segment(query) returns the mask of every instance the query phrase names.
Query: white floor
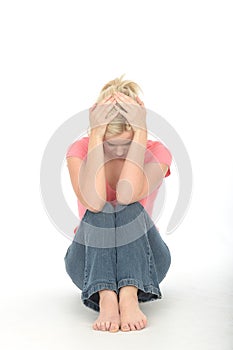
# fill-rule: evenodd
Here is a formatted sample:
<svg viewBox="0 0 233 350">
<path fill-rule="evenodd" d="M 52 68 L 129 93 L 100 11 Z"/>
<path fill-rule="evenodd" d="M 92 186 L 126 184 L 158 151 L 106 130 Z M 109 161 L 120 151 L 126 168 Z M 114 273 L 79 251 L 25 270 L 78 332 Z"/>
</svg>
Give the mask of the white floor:
<svg viewBox="0 0 233 350">
<path fill-rule="evenodd" d="M 64 270 L 63 260 L 57 269 L 59 275 L 53 274 L 47 261 L 24 280 L 22 274 L 12 282 L 12 278 L 9 279 L 10 290 L 1 296 L 1 334 L 0 343 L 1 349 L 47 350 L 58 349 L 103 349 L 105 345 L 111 346 L 111 349 L 118 349 L 122 346 L 133 346 L 137 349 L 141 349 L 147 346 L 154 349 L 205 350 L 233 350 L 233 330 L 232 259 L 223 245 L 219 244 L 212 245 L 207 257 L 203 248 L 197 249 L 193 240 L 190 252 L 176 254 L 176 248 L 181 240 L 185 247 L 192 237 L 184 237 L 175 235 L 166 239 L 172 252 L 173 262 L 167 275 L 160 285 L 163 296 L 163 299 L 141 304 L 141 309 L 148 317 L 148 327 L 140 331 L 111 333 L 92 330 L 91 326 L 98 314 L 82 304 L 79 291 L 66 274 Z M 47 265 L 47 272 L 44 276 L 40 271 L 45 271 Z M 224 255 L 218 254 L 224 247 Z M 32 256 L 28 255 L 28 263 Z"/>
<path fill-rule="evenodd" d="M 124 1 L 108 5 L 110 1 L 1 1 L 1 31 L 4 35 L 1 41 L 1 135 L 0 139 L 1 159 L 1 182 L 0 193 L 1 215 L 0 272 L 0 350 L 125 350 L 233 350 L 233 201 L 232 122 L 233 108 L 232 99 L 233 63 L 232 36 L 233 29 L 232 12 L 232 1 Z M 154 136 L 166 144 L 173 155 L 171 174 L 166 180 L 166 200 L 163 207 L 173 210 L 180 191 L 191 180 L 181 175 L 187 172 L 185 159 L 179 155 L 184 146 L 191 161 L 193 177 L 192 200 L 183 221 L 170 237 L 162 235 L 171 250 L 172 265 L 161 285 L 163 299 L 140 305 L 148 320 L 148 327 L 140 331 L 111 333 L 92 330 L 92 324 L 99 314 L 82 305 L 79 291 L 66 273 L 63 258 L 70 242 L 59 230 L 60 225 L 55 218 L 59 215 L 68 221 L 61 211 L 55 195 L 53 205 L 47 206 L 44 201 L 50 194 L 44 186 L 42 191 L 40 178 L 42 161 L 48 161 L 48 144 L 53 145 L 55 174 L 54 183 L 61 182 L 64 197 L 74 214 L 78 214 L 77 199 L 72 187 L 65 159 L 64 143 L 68 134 L 74 140 L 85 134 L 90 122 L 82 120 L 71 133 L 67 124 L 77 113 L 86 111 L 95 101 L 103 84 L 125 73 L 125 77 L 138 83 L 142 90 L 139 95 L 148 110 L 159 114 L 163 123 L 148 125 L 148 136 Z M 118 17 L 123 25 L 117 25 Z M 48 170 L 48 179 L 53 174 Z M 162 125 L 168 125 L 166 132 Z"/>
</svg>

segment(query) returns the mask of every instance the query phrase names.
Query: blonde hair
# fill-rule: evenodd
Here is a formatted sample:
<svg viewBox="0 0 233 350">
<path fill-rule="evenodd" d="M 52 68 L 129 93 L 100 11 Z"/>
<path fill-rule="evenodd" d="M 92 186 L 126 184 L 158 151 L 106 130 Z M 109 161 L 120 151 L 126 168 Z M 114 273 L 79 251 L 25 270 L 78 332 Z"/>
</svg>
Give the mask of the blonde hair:
<svg viewBox="0 0 233 350">
<path fill-rule="evenodd" d="M 124 74 L 120 76 L 120 77 L 110 81 L 104 85 L 100 92 L 96 102 L 97 103 L 101 102 L 104 98 L 111 95 L 115 92 L 120 92 L 130 97 L 136 101 L 136 97 L 140 91 L 144 93 L 138 84 L 130 80 L 123 80 Z M 124 116 L 118 113 L 116 117 L 107 125 L 105 135 L 117 135 L 122 133 L 125 131 L 133 131 L 132 127 Z M 90 134 L 90 130 L 88 127 L 88 135 Z"/>
</svg>

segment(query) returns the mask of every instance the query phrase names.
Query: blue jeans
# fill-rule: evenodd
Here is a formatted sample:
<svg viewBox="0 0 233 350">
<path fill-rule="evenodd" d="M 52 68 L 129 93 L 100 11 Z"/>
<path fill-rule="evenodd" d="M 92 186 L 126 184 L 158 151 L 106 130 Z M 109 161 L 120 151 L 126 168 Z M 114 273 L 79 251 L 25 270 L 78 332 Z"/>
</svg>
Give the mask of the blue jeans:
<svg viewBox="0 0 233 350">
<path fill-rule="evenodd" d="M 99 304 L 99 291 L 105 289 L 113 290 L 118 294 L 121 287 L 132 285 L 137 287 L 138 302 L 145 302 L 162 298 L 162 296 L 159 285 L 166 275 L 171 263 L 171 257 L 169 249 L 165 242 L 161 238 L 160 234 L 146 210 L 138 201 L 127 205 L 118 204 L 114 207 L 110 202 L 106 202 L 101 212 L 95 213 L 87 209 L 82 219 L 71 244 L 68 248 L 64 258 L 66 271 L 75 285 L 82 291 L 81 298 L 82 302 L 88 307 L 96 311 L 100 311 Z"/>
</svg>

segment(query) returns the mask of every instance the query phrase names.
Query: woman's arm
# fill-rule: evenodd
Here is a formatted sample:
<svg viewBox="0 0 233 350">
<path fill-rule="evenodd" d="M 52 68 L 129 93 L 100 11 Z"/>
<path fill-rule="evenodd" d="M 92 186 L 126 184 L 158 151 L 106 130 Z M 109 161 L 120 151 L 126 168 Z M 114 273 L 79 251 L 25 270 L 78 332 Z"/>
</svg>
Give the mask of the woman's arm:
<svg viewBox="0 0 233 350">
<path fill-rule="evenodd" d="M 83 161 L 80 171 L 78 180 L 81 193 L 84 199 L 89 205 L 97 211 L 101 211 L 106 202 L 106 181 L 105 174 L 104 159 L 103 138 L 93 129 L 90 134 L 88 148 L 88 152 L 86 160 L 87 161 Z"/>
<path fill-rule="evenodd" d="M 140 194 L 142 190 L 144 181 L 144 171 L 143 173 L 144 165 L 144 161 L 147 142 L 147 130 L 143 129 L 139 129 L 134 132 L 134 136 L 129 148 L 127 155 L 116 188 L 116 195 L 118 203 L 127 204 L 136 201 Z"/>
</svg>

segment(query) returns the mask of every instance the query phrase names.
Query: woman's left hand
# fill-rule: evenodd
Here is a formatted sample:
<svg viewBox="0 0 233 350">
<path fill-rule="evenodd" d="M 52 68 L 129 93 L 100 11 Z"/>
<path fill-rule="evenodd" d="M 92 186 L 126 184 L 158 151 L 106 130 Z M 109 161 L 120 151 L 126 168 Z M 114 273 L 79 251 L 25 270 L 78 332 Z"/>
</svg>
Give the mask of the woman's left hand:
<svg viewBox="0 0 233 350">
<path fill-rule="evenodd" d="M 119 103 L 121 107 L 118 107 L 116 103 L 114 108 L 118 108 L 120 113 L 127 119 L 129 123 L 132 127 L 134 131 L 141 130 L 147 130 L 146 121 L 146 110 L 144 106 L 144 103 L 140 100 L 138 96 L 136 97 L 137 101 L 137 102 L 128 96 L 124 94 L 119 92 L 115 92 L 114 95 L 115 100 Z"/>
</svg>

